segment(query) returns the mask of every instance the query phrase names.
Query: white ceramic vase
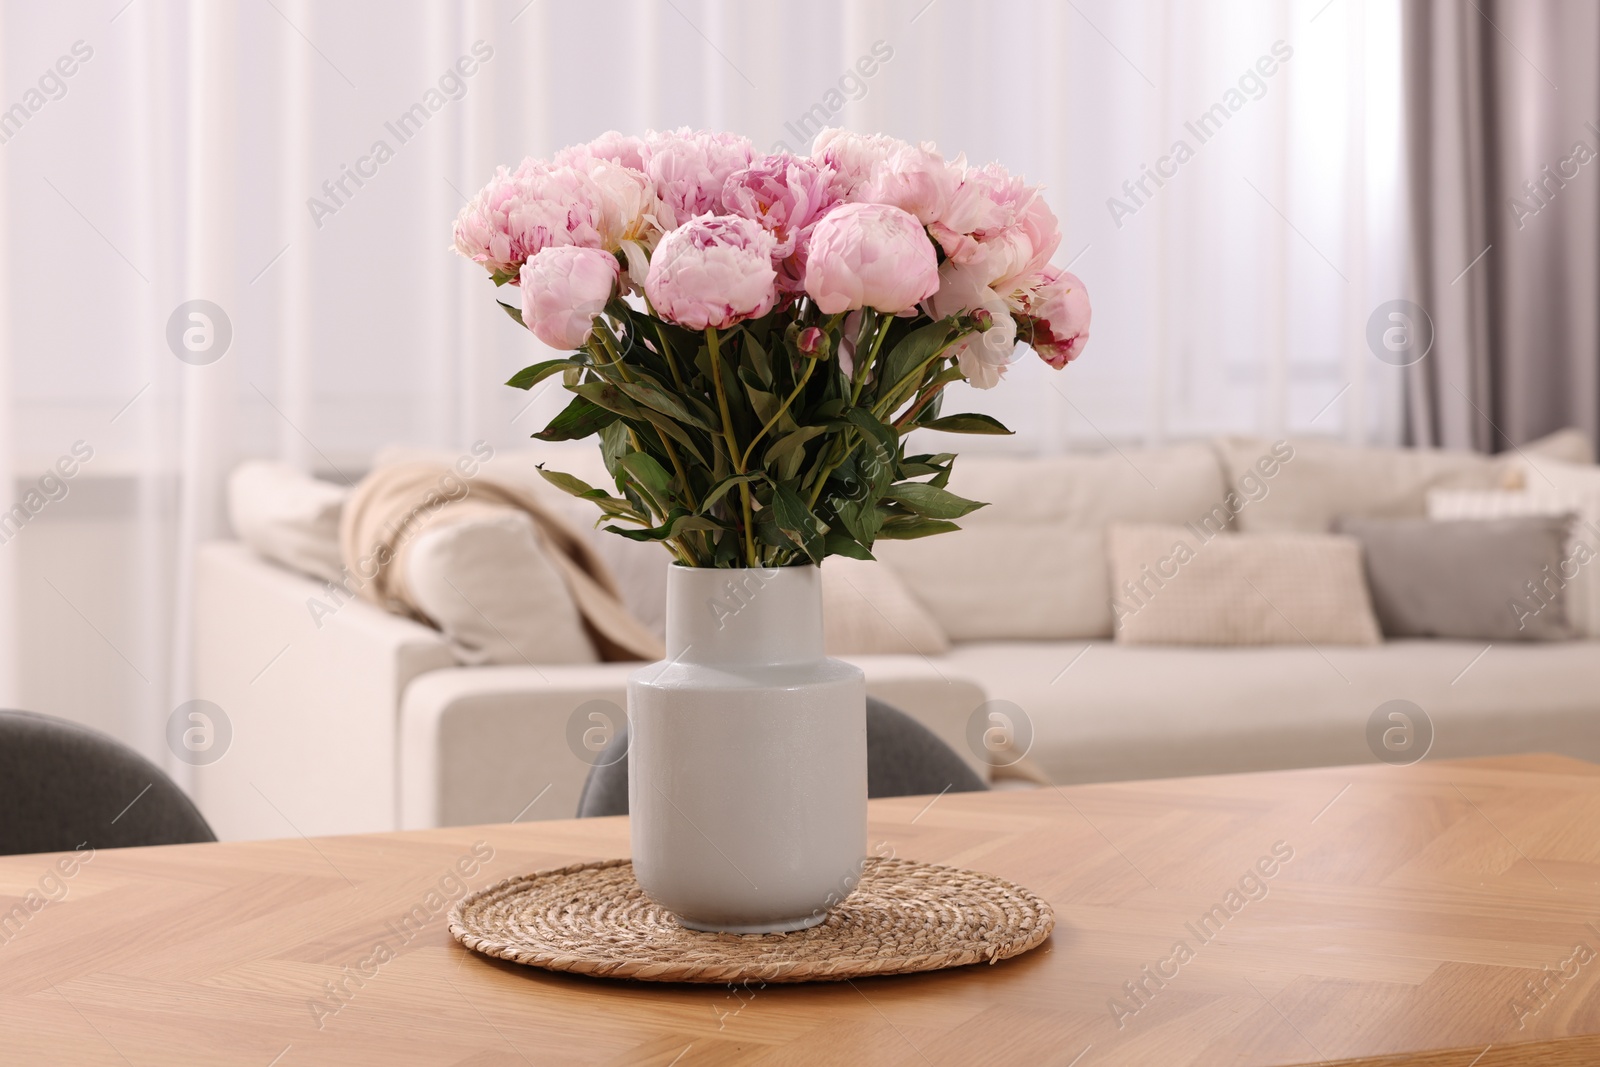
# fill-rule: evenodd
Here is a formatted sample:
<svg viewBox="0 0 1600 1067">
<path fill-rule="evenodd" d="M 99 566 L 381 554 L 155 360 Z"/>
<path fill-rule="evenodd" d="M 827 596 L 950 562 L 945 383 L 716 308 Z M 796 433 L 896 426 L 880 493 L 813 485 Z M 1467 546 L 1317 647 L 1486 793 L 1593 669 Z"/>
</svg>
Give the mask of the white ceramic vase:
<svg viewBox="0 0 1600 1067">
<path fill-rule="evenodd" d="M 865 677 L 857 667 L 824 656 L 820 572 L 815 566 L 756 569 L 687 568 L 669 567 L 665 662 L 639 669 L 630 678 L 629 802 L 634 870 L 645 893 L 693 929 L 748 933 L 791 931 L 814 925 L 853 889 L 862 871 L 866 849 Z"/>
</svg>

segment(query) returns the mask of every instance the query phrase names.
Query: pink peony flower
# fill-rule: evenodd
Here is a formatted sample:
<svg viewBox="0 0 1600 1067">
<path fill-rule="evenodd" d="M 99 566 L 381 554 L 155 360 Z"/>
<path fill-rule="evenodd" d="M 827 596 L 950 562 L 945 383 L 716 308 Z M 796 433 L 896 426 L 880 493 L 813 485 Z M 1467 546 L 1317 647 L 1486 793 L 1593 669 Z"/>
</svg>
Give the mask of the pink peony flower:
<svg viewBox="0 0 1600 1067">
<path fill-rule="evenodd" d="M 929 231 L 951 261 L 976 267 L 987 283 L 1005 293 L 1016 289 L 1039 274 L 1061 243 L 1057 221 L 1036 188 L 994 163 L 981 167 L 966 169 L 952 193 L 946 211 L 929 225 Z"/>
<path fill-rule="evenodd" d="M 1017 326 L 1003 296 L 984 283 L 981 272 L 974 267 L 947 260 L 940 269 L 938 291 L 928 300 L 927 311 L 934 319 L 963 314 L 986 313 L 990 319 L 988 329 L 963 337 L 950 351 L 968 382 L 978 389 L 989 389 L 998 384 L 1007 366 L 1016 359 Z"/>
<path fill-rule="evenodd" d="M 806 258 L 812 230 L 823 214 L 838 202 L 830 189 L 831 173 L 811 160 L 780 153 L 756 160 L 752 165 L 729 175 L 721 195 L 726 212 L 755 221 L 775 237 L 774 265 L 777 270 L 777 288 L 785 294 L 803 293 Z"/>
<path fill-rule="evenodd" d="M 643 171 L 643 142 L 639 137 L 624 135 L 613 129 L 586 143 L 563 148 L 555 154 L 553 161 L 556 166 L 573 166 L 583 170 L 587 162 L 593 160 L 603 160 L 636 170 Z"/>
<path fill-rule="evenodd" d="M 690 130 L 684 127 L 675 131 L 647 133 L 641 155 L 644 172 L 650 177 L 664 206 L 662 226 L 673 229 L 701 213 L 724 213 L 721 195 L 727 176 L 749 165 L 754 153 L 749 139 L 732 134 Z"/>
<path fill-rule="evenodd" d="M 812 231 L 805 276 L 805 291 L 826 315 L 868 307 L 894 315 L 913 307 L 938 289 L 939 279 L 935 250 L 921 224 L 913 216 L 894 206 L 875 204 L 844 204 L 827 213 Z"/>
<path fill-rule="evenodd" d="M 616 292 L 620 269 L 616 256 L 608 251 L 568 245 L 549 247 L 538 252 L 521 267 L 520 278 L 523 321 L 542 342 L 556 349 L 573 350 L 582 348 L 592 329 L 595 316 L 599 315 Z"/>
<path fill-rule="evenodd" d="M 596 158 L 586 165 L 585 174 L 589 182 L 588 199 L 595 211 L 594 224 L 600 237 L 600 247 L 608 251 L 620 250 L 625 242 L 637 241 L 646 249 L 653 248 L 664 230 L 659 220 L 664 211 L 652 184 L 643 172 Z"/>
<path fill-rule="evenodd" d="M 664 235 L 651 260 L 644 288 L 655 314 L 690 329 L 725 328 L 744 320 L 763 316 L 776 304 L 775 271 L 772 262 L 776 239 L 755 221 L 737 216 L 702 214 Z"/>
<path fill-rule="evenodd" d="M 599 248 L 602 244 L 593 183 L 579 171 L 528 159 L 514 173 L 501 166 L 492 179 L 462 211 L 455 224 L 455 251 L 495 273 L 515 277 L 523 263 L 544 248 L 565 245 Z"/>
<path fill-rule="evenodd" d="M 874 167 L 897 149 L 912 147 L 902 140 L 881 134 L 864 135 L 838 128 L 827 128 L 818 133 L 813 142 L 812 159 L 826 166 L 834 172 L 833 188 L 841 199 L 853 199 L 857 188 L 867 181 Z"/>
<path fill-rule="evenodd" d="M 1042 359 L 1056 369 L 1061 369 L 1080 355 L 1088 340 L 1091 317 L 1090 301 L 1082 281 L 1070 273 L 1048 265 L 1043 272 L 1043 280 L 1023 296 L 1023 324 L 1031 333 L 1030 344 Z"/>
<path fill-rule="evenodd" d="M 900 143 L 872 165 L 865 179 L 854 187 L 849 198 L 854 201 L 889 204 L 906 211 L 926 225 L 946 214 L 950 198 L 959 181 L 959 174 L 950 168 L 930 142 L 919 146 Z"/>
</svg>

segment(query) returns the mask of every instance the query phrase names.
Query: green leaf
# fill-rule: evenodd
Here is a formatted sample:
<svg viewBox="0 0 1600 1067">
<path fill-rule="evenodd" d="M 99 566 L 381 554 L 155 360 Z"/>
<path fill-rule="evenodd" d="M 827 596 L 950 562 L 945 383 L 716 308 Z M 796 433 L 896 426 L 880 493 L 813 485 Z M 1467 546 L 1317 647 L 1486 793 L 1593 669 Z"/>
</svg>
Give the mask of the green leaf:
<svg viewBox="0 0 1600 1067">
<path fill-rule="evenodd" d="M 820 562 L 824 554 L 824 543 L 817 518 L 791 487 L 781 484 L 774 485 L 773 512 L 779 530 L 797 544 L 813 562 Z"/>
<path fill-rule="evenodd" d="M 620 490 L 622 486 L 621 477 L 623 470 L 621 463 L 622 457 L 632 450 L 632 445 L 626 424 L 619 421 L 610 424 L 602 429 L 599 436 L 602 457 L 607 470 Z"/>
<path fill-rule="evenodd" d="M 987 505 L 955 495 L 947 490 L 924 483 L 914 482 L 902 482 L 889 487 L 883 497 L 902 504 L 923 516 L 936 519 L 951 519 L 958 518 Z"/>
<path fill-rule="evenodd" d="M 633 530 L 612 526 L 604 527 L 609 532 L 617 533 L 632 540 L 644 542 L 665 540 L 691 530 L 700 530 L 713 531 L 723 528 L 708 519 L 693 515 L 683 508 L 674 508 L 661 525 L 645 529 Z"/>
<path fill-rule="evenodd" d="M 941 320 L 914 330 L 889 352 L 884 365 L 885 369 L 882 380 L 889 385 L 885 395 L 900 388 L 905 381 L 919 374 L 927 363 L 938 354 L 949 339 L 951 324 Z"/>
<path fill-rule="evenodd" d="M 619 415 L 604 408 L 579 395 L 541 431 L 531 436 L 536 439 L 547 441 L 561 441 L 582 439 L 594 434 L 617 420 Z"/>
<path fill-rule="evenodd" d="M 743 362 L 747 368 L 753 371 L 760 385 L 770 388 L 773 381 L 773 373 L 770 359 L 764 347 L 748 330 L 743 337 Z"/>
<path fill-rule="evenodd" d="M 642 379 L 634 382 L 619 382 L 616 387 L 629 397 L 644 406 L 678 421 L 710 432 L 714 428 L 699 415 L 691 411 L 682 400 L 651 380 Z"/>
<path fill-rule="evenodd" d="M 881 539 L 914 539 L 926 536 L 959 530 L 959 526 L 953 522 L 909 516 L 897 516 L 884 522 L 877 535 Z"/>
<path fill-rule="evenodd" d="M 870 550 L 851 537 L 838 531 L 830 530 L 823 541 L 826 554 L 831 555 L 839 555 L 851 558 L 870 561 L 875 559 Z"/>
<path fill-rule="evenodd" d="M 936 454 L 919 454 L 905 457 L 905 464 L 908 468 L 913 465 L 925 465 L 929 467 L 930 471 L 936 469 L 944 469 L 957 456 L 953 453 L 940 453 Z"/>
<path fill-rule="evenodd" d="M 1002 435 L 1009 435 L 1014 432 L 990 416 L 976 413 L 962 413 L 938 418 L 923 424 L 924 428 L 955 433 Z"/>
<path fill-rule="evenodd" d="M 732 567 L 741 550 L 740 540 L 734 531 L 729 530 L 717 537 L 713 558 L 713 564 L 718 567 Z"/>
<path fill-rule="evenodd" d="M 744 388 L 750 407 L 759 423 L 764 425 L 773 418 L 780 404 L 778 397 L 773 393 L 766 390 L 759 382 L 754 380 L 753 374 L 747 368 L 741 368 L 739 372 L 739 382 Z"/>
<path fill-rule="evenodd" d="M 906 457 L 901 466 L 902 476 L 906 478 L 918 478 L 930 475 L 943 475 L 947 480 L 949 471 L 955 456 L 949 453 L 942 453 L 937 455 L 919 455 Z M 936 479 L 931 483 L 943 487 L 944 483 Z"/>
<path fill-rule="evenodd" d="M 670 536 L 670 526 L 666 525 L 644 529 L 630 529 L 613 525 L 609 525 L 603 528 L 607 532 L 614 533 L 629 539 L 642 542 L 661 541 Z"/>
<path fill-rule="evenodd" d="M 654 458 L 643 452 L 632 450 L 621 459 L 622 467 L 658 501 L 666 502 L 671 498 L 671 476 Z"/>
<path fill-rule="evenodd" d="M 606 519 L 626 519 L 648 526 L 651 520 L 647 512 L 635 508 L 629 501 L 608 495 L 599 490 L 595 490 L 595 495 L 583 497 L 598 506 L 602 513 L 595 525 Z"/>
<path fill-rule="evenodd" d="M 636 420 L 643 421 L 645 417 L 644 412 L 614 384 L 604 381 L 588 381 L 572 388 L 573 392 L 601 407 L 625 417 Z"/>
<path fill-rule="evenodd" d="M 692 514 L 683 514 L 670 522 L 671 536 L 677 536 L 683 533 L 693 531 L 717 531 L 725 528 L 712 520 Z"/>
<path fill-rule="evenodd" d="M 801 447 L 817 436 L 827 431 L 827 426 L 806 426 L 783 435 L 769 446 L 763 456 L 763 466 L 770 466 L 791 451 Z"/>
<path fill-rule="evenodd" d="M 732 475 L 718 482 L 701 502 L 699 513 L 704 515 L 735 487 L 741 484 L 754 483 L 762 478 L 757 474 Z"/>
<path fill-rule="evenodd" d="M 898 447 L 898 437 L 893 429 L 887 426 L 862 407 L 854 407 L 845 412 L 846 419 L 866 434 L 869 438 L 874 440 L 891 456 L 895 455 Z"/>
<path fill-rule="evenodd" d="M 497 300 L 500 307 L 520 326 L 527 328 L 520 308 Z"/>
<path fill-rule="evenodd" d="M 574 476 L 563 472 L 545 469 L 542 464 L 537 466 L 537 470 L 543 478 L 565 492 L 576 497 L 586 497 L 593 493 L 601 493 L 602 496 L 607 495 Z"/>
<path fill-rule="evenodd" d="M 770 547 L 792 551 L 795 543 L 779 528 L 774 509 L 769 507 L 754 513 L 754 530 L 757 540 Z"/>
<path fill-rule="evenodd" d="M 567 369 L 581 368 L 585 365 L 579 360 L 568 358 L 562 358 L 534 364 L 519 371 L 507 381 L 505 385 L 526 390 L 548 377 Z"/>
<path fill-rule="evenodd" d="M 833 497 L 830 502 L 840 522 L 854 539 L 864 545 L 870 545 L 876 537 L 886 514 L 878 508 L 876 499 L 864 496 L 858 497 Z"/>
<path fill-rule="evenodd" d="M 876 502 L 898 477 L 899 461 L 897 449 L 887 449 L 875 438 L 869 438 L 864 447 L 851 453 L 835 472 L 835 477 L 847 497 Z"/>
<path fill-rule="evenodd" d="M 695 436 L 678 421 L 665 414 L 649 408 L 640 408 L 638 414 L 665 437 L 670 437 L 684 446 L 695 460 L 703 466 L 706 464 L 706 453 Z"/>
<path fill-rule="evenodd" d="M 585 482 L 571 475 L 561 472 L 548 470 L 539 464 L 538 471 L 550 483 L 573 496 L 594 502 L 603 512 L 602 521 L 606 518 L 626 518 L 638 521 L 646 521 L 648 516 L 634 507 L 629 501 L 612 496 L 600 489 L 588 486 Z"/>
</svg>

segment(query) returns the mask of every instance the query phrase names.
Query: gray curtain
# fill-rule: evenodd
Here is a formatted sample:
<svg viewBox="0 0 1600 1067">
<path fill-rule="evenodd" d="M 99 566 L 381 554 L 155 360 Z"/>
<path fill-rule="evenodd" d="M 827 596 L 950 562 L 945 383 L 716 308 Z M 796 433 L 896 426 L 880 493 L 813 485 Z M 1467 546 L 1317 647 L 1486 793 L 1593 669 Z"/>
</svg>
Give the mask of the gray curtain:
<svg viewBox="0 0 1600 1067">
<path fill-rule="evenodd" d="M 1591 0 L 1402 0 L 1409 198 L 1415 265 L 1414 297 L 1434 323 L 1432 352 L 1407 370 L 1406 433 L 1412 444 L 1499 451 L 1570 425 L 1600 435 L 1600 74 L 1600 5 Z"/>
</svg>

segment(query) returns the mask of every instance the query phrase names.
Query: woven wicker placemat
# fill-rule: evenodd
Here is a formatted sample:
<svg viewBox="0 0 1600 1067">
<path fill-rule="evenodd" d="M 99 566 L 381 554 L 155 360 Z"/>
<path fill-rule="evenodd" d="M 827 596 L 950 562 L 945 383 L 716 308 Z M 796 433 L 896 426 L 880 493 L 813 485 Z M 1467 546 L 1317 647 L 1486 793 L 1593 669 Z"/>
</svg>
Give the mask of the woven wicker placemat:
<svg viewBox="0 0 1600 1067">
<path fill-rule="evenodd" d="M 603 977 L 670 982 L 808 982 L 919 972 L 1011 958 L 1042 944 L 1054 927 L 1051 907 L 1032 893 L 1002 879 L 972 871 L 895 859 L 870 859 L 855 891 L 817 926 L 787 934 L 743 935 L 699 932 L 684 928 L 640 889 L 629 860 L 602 861 L 514 877 L 463 898 L 450 913 L 450 931 L 462 944 L 480 953 L 546 969 Z"/>
</svg>

